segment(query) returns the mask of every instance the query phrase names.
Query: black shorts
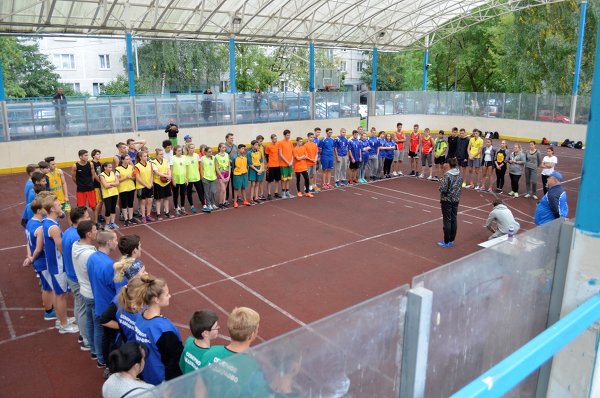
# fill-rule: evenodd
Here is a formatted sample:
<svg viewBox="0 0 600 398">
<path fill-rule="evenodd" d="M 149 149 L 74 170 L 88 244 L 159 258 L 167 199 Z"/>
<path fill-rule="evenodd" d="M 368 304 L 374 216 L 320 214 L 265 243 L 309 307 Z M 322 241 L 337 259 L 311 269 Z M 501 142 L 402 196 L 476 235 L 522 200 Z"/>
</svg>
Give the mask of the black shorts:
<svg viewBox="0 0 600 398">
<path fill-rule="evenodd" d="M 153 187 L 154 187 L 153 191 L 154 197 L 154 199 L 158 200 L 168 198 L 172 196 L 171 187 L 170 183 L 163 187 L 163 186 L 160 185 L 155 183 Z"/>
<path fill-rule="evenodd" d="M 138 199 L 142 200 L 144 199 L 153 198 L 153 189 L 149 189 L 144 187 L 144 188 L 137 189 L 137 195 Z"/>
<path fill-rule="evenodd" d="M 360 168 L 361 163 L 360 161 L 357 161 L 353 162 L 349 162 L 349 169 L 354 170 L 356 170 Z"/>
<path fill-rule="evenodd" d="M 466 156 L 465 158 L 461 157 L 457 157 L 457 165 L 460 167 L 467 167 L 468 163 L 468 159 Z"/>
<path fill-rule="evenodd" d="M 444 164 L 446 161 L 446 156 L 441 156 L 439 157 L 435 157 L 434 160 L 434 164 L 438 165 L 439 164 Z"/>
<path fill-rule="evenodd" d="M 277 181 L 281 181 L 281 168 L 279 167 L 269 167 L 267 173 L 266 177 L 266 181 L 270 183 L 270 182 Z"/>
<path fill-rule="evenodd" d="M 483 167 L 492 167 L 494 164 L 494 162 L 492 161 L 484 161 L 483 163 Z"/>
<path fill-rule="evenodd" d="M 120 205 L 122 209 L 131 208 L 133 208 L 134 204 L 134 200 L 136 191 L 134 190 L 133 190 L 125 192 L 121 192 L 119 195 L 121 201 L 121 205 Z"/>
<path fill-rule="evenodd" d="M 418 160 L 419 154 L 418 156 L 418 152 L 415 152 L 409 151 L 408 155 L 410 159 L 411 158 L 417 158 Z"/>
</svg>

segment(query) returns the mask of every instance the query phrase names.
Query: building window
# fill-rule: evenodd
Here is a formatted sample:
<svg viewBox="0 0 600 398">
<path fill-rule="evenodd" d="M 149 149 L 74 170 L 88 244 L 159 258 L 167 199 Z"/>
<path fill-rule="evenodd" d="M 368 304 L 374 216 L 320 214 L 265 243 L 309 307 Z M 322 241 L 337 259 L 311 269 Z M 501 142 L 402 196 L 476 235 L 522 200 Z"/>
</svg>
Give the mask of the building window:
<svg viewBox="0 0 600 398">
<path fill-rule="evenodd" d="M 75 68 L 74 55 L 72 54 L 54 54 L 54 63 L 57 69 L 60 70 L 74 70 Z"/>
<path fill-rule="evenodd" d="M 102 92 L 102 88 L 104 87 L 104 83 L 93 83 L 93 96 L 97 96 L 101 94 Z"/>
<path fill-rule="evenodd" d="M 346 70 L 346 61 L 341 61 L 340 64 L 340 71 L 345 72 Z"/>
<path fill-rule="evenodd" d="M 68 87 L 77 93 L 80 93 L 80 83 L 61 83 L 59 84 L 63 87 Z"/>
<path fill-rule="evenodd" d="M 99 68 L 102 70 L 107 70 L 111 69 L 110 61 L 110 57 L 109 54 L 102 54 L 100 55 L 99 56 Z"/>
<path fill-rule="evenodd" d="M 358 72 L 362 72 L 363 70 L 363 61 L 359 61 L 358 60 L 357 65 L 356 71 Z"/>
</svg>

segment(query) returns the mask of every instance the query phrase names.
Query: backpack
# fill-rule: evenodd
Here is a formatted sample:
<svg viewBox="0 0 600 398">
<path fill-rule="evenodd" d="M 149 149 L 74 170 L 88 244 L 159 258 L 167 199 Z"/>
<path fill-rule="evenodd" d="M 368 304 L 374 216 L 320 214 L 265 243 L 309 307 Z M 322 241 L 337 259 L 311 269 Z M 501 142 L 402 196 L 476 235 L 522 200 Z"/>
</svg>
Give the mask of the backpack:
<svg viewBox="0 0 600 398">
<path fill-rule="evenodd" d="M 499 139 L 500 137 L 498 132 L 496 130 L 493 134 L 493 139 Z"/>
<path fill-rule="evenodd" d="M 572 142 L 568 139 L 569 138 L 565 139 L 561 145 L 561 147 L 568 147 L 570 142 Z"/>
<path fill-rule="evenodd" d="M 582 149 L 583 148 L 583 144 L 582 141 L 578 141 L 578 142 L 574 144 L 574 148 L 578 149 Z"/>
<path fill-rule="evenodd" d="M 550 144 L 549 140 L 545 137 L 543 137 L 541 141 L 541 144 L 544 145 L 548 145 Z"/>
</svg>

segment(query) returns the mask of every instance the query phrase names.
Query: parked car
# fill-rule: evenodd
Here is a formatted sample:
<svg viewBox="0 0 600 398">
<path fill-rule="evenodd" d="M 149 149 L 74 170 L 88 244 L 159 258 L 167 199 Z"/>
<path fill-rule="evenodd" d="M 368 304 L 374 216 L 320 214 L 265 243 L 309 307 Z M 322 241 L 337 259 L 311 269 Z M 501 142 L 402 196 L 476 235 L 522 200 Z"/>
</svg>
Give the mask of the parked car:
<svg viewBox="0 0 600 398">
<path fill-rule="evenodd" d="M 564 115 L 558 113 L 552 114 L 554 113 L 550 110 L 540 110 L 538 114 L 536 119 L 540 121 L 543 121 L 559 123 L 570 123 L 570 118 Z"/>
</svg>

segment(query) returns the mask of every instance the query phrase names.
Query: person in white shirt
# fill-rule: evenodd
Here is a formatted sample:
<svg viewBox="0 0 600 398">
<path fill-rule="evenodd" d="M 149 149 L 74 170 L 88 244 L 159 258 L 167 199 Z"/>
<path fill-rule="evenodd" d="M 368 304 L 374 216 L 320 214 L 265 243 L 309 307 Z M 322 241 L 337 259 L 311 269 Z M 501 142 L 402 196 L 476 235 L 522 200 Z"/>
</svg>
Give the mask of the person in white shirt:
<svg viewBox="0 0 600 398">
<path fill-rule="evenodd" d="M 550 175 L 554 172 L 554 168 L 557 163 L 557 158 L 554 154 L 554 148 L 551 146 L 547 148 L 547 155 L 543 157 L 542 162 L 542 170 L 541 174 L 543 189 L 544 194 L 546 194 L 548 189 L 547 186 L 547 181 Z"/>
<path fill-rule="evenodd" d="M 490 213 L 485 226 L 489 231 L 493 233 L 488 239 L 489 240 L 508 234 L 510 227 L 514 228 L 512 233 L 516 234 L 520 228 L 520 224 L 515 219 L 509 208 L 505 205 L 501 199 L 497 199 L 492 202 L 494 208 Z M 497 229 L 494 229 L 492 225 L 495 220 Z"/>
</svg>

